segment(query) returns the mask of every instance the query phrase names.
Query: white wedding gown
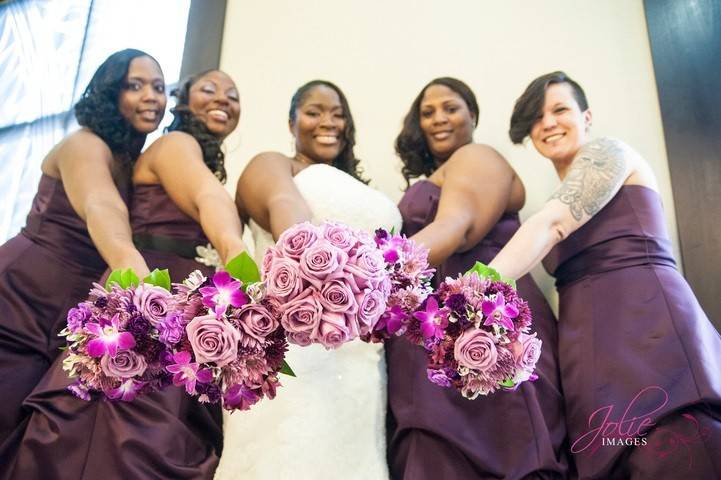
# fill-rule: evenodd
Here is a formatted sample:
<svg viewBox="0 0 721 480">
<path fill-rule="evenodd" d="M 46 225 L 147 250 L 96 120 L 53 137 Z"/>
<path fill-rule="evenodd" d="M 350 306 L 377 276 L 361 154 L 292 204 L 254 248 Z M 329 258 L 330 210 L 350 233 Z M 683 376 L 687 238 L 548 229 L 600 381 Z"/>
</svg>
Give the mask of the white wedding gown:
<svg viewBox="0 0 721 480">
<path fill-rule="evenodd" d="M 387 375 L 383 347 L 379 344 L 368 344 L 357 340 L 330 352 L 316 344 L 305 347 L 290 345 L 286 360 L 296 374 L 296 378 L 281 375 L 282 386 L 273 400 L 264 399 L 249 410 L 224 415 L 224 448 L 215 480 L 296 479 L 371 479 L 387 479 L 385 427 Z M 401 216 L 395 204 L 383 194 L 363 184 L 340 170 L 324 164 L 314 164 L 296 174 L 295 182 L 313 213 L 313 221 L 336 220 L 371 232 L 379 227 L 401 229 Z M 251 228 L 255 242 L 255 255 L 259 265 L 266 247 L 275 244 L 270 234 L 251 221 Z"/>
</svg>

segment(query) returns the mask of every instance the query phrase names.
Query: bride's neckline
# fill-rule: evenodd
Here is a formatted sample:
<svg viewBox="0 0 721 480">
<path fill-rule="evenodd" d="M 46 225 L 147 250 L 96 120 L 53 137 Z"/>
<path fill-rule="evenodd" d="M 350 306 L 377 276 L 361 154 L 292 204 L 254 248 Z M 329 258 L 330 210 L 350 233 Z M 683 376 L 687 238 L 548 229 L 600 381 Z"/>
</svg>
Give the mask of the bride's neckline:
<svg viewBox="0 0 721 480">
<path fill-rule="evenodd" d="M 308 164 L 298 171 L 292 178 L 296 178 L 304 172 L 312 168 L 312 167 L 323 166 L 329 167 L 332 168 L 336 168 L 331 166 L 324 163 L 311 163 L 313 164 Z"/>
</svg>

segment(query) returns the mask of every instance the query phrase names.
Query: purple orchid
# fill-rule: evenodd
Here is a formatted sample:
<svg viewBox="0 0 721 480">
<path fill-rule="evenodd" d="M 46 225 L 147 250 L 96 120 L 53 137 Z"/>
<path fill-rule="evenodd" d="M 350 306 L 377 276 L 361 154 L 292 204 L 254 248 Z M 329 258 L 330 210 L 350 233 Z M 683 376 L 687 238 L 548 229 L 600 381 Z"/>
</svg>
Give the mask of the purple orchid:
<svg viewBox="0 0 721 480">
<path fill-rule="evenodd" d="M 119 387 L 106 391 L 107 397 L 114 400 L 131 401 L 134 399 L 145 384 L 145 382 L 137 381 L 133 379 L 124 380 Z"/>
<path fill-rule="evenodd" d="M 235 280 L 226 272 L 217 272 L 212 279 L 214 286 L 202 287 L 199 290 L 203 297 L 203 304 L 210 308 L 214 309 L 215 315 L 219 318 L 225 314 L 228 306 L 241 307 L 249 302 L 248 296 L 240 289 L 242 282 Z"/>
<path fill-rule="evenodd" d="M 248 410 L 253 405 L 259 401 L 261 397 L 253 390 L 240 383 L 232 386 L 228 389 L 224 396 L 224 405 L 226 409 L 233 409 Z"/>
<path fill-rule="evenodd" d="M 447 317 L 442 309 L 438 309 L 438 304 L 435 298 L 431 296 L 428 299 L 426 303 L 425 310 L 416 312 L 412 315 L 420 321 L 420 329 L 424 339 L 431 339 L 429 338 L 441 339 L 444 333 L 443 330 L 448 325 Z"/>
<path fill-rule="evenodd" d="M 180 386 L 185 385 L 186 392 L 191 395 L 195 394 L 196 383 L 208 383 L 212 381 L 212 372 L 208 369 L 201 369 L 199 363 L 191 362 L 191 354 L 186 351 L 182 351 L 173 355 L 174 364 L 168 365 L 165 367 L 167 371 L 174 374 L 173 383 L 176 386 Z"/>
<path fill-rule="evenodd" d="M 393 264 L 399 260 L 400 256 L 397 250 L 393 249 L 390 249 L 383 252 L 383 257 L 385 262 L 391 264 Z"/>
<path fill-rule="evenodd" d="M 517 317 L 519 313 L 518 308 L 512 304 L 506 304 L 505 299 L 502 293 L 497 293 L 495 299 L 496 300 L 484 300 L 481 305 L 482 312 L 486 319 L 483 325 L 486 326 L 497 324 L 503 327 L 508 331 L 515 331 L 513 319 Z"/>
<path fill-rule="evenodd" d="M 87 345 L 87 353 L 92 357 L 101 357 L 107 353 L 109 356 L 113 357 L 117 354 L 118 350 L 130 349 L 134 347 L 136 342 L 132 334 L 128 332 L 121 332 L 119 324 L 120 320 L 119 314 L 115 314 L 111 319 L 109 325 L 106 320 L 104 325 L 93 322 L 87 323 L 85 327 L 89 332 L 98 338 L 89 341 Z"/>
<path fill-rule="evenodd" d="M 389 334 L 393 335 L 405 328 L 407 317 L 401 306 L 397 305 L 394 305 L 381 316 L 381 320 L 384 324 Z M 375 328 L 382 328 L 382 325 Z"/>
</svg>

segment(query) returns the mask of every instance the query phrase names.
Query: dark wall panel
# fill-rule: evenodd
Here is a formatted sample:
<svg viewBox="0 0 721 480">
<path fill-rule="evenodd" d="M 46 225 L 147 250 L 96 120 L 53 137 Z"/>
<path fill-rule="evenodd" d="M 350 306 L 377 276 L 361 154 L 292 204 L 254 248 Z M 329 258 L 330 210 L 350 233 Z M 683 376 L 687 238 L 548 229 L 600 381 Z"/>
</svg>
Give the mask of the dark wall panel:
<svg viewBox="0 0 721 480">
<path fill-rule="evenodd" d="M 181 66 L 180 79 L 192 74 L 212 69 L 217 69 L 219 64 L 226 8 L 226 0 L 191 0 L 183 58 Z"/>
<path fill-rule="evenodd" d="M 663 123 L 685 275 L 708 315 L 721 331 L 721 0 L 645 0 L 644 4 Z"/>
</svg>

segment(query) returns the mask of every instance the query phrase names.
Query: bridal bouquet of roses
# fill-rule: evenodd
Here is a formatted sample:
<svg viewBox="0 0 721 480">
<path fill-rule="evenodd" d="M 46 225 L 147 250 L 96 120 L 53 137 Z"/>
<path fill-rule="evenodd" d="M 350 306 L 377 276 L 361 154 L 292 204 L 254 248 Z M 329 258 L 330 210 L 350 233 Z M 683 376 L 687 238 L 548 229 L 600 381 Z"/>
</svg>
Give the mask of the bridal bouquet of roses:
<svg viewBox="0 0 721 480">
<path fill-rule="evenodd" d="M 396 335 L 404 335 L 413 319 L 413 314 L 421 305 L 432 291 L 431 282 L 433 274 L 435 270 L 429 266 L 428 259 L 429 250 L 417 244 L 403 235 L 396 234 L 379 228 L 375 233 L 375 242 L 377 247 L 381 252 L 390 281 L 390 292 L 386 308 L 372 332 L 363 339 L 367 341 L 379 342 Z"/>
<path fill-rule="evenodd" d="M 267 295 L 277 301 L 282 312 L 280 321 L 287 334 L 288 342 L 304 346 L 314 343 L 322 344 L 326 349 L 334 349 L 351 340 L 370 334 L 385 310 L 391 287 L 390 280 L 382 254 L 370 234 L 341 223 L 325 222 L 319 226 L 305 222 L 293 226 L 282 234 L 275 245 L 266 251 L 261 268 L 267 291 Z"/>
<path fill-rule="evenodd" d="M 521 382 L 538 378 L 533 373 L 541 352 L 541 341 L 530 329 L 532 319 L 530 309 L 511 284 L 503 281 L 497 271 L 477 262 L 472 269 L 457 278 L 447 278 L 413 316 L 414 320 L 408 328 L 407 337 L 425 347 L 429 360 L 427 372 L 430 381 L 443 387 L 453 387 L 459 390 L 464 397 L 471 399 L 492 393 L 499 389 L 514 390 Z"/>
<path fill-rule="evenodd" d="M 114 271 L 109 277 L 105 288 L 96 283 L 90 291 L 89 298 L 70 310 L 67 316 L 67 327 L 59 334 L 66 337 L 68 354 L 63 363 L 63 369 L 72 377 L 78 378 L 68 389 L 83 400 L 90 400 L 92 392 L 99 392 L 109 399 L 127 401 L 134 399 L 138 394 L 161 389 L 170 384 L 170 377 L 165 369 L 168 358 L 165 346 L 159 339 L 160 335 L 159 329 L 172 302 L 168 270 L 155 270 L 141 282 L 131 269 Z"/>
<path fill-rule="evenodd" d="M 174 307 L 159 324 L 160 340 L 171 352 L 171 360 L 165 368 L 171 374 L 173 385 L 184 387 L 187 393 L 202 402 L 216 403 L 220 401 L 226 410 L 246 410 L 266 396 L 271 399 L 275 397 L 280 372 L 292 374 L 284 359 L 287 346 L 285 334 L 280 322 L 280 305 L 273 299 L 265 295 L 257 267 L 245 252 L 228 263 L 225 271 L 218 272 L 208 279 L 197 270 L 174 289 Z"/>
</svg>

